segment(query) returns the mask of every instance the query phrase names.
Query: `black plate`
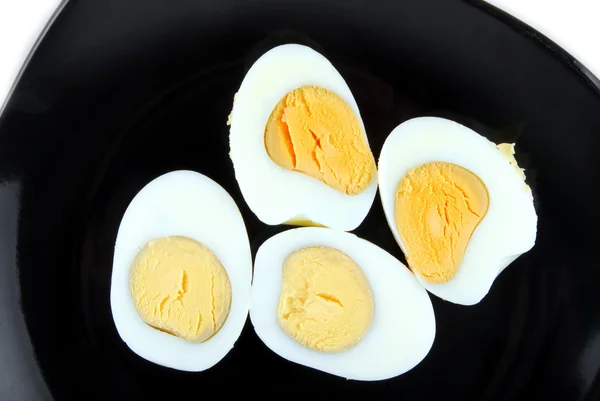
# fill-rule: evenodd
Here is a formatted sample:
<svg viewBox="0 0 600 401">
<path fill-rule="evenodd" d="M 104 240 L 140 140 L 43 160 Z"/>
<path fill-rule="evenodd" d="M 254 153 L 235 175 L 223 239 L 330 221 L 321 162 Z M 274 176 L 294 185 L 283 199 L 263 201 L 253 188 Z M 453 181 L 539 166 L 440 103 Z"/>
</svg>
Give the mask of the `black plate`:
<svg viewBox="0 0 600 401">
<path fill-rule="evenodd" d="M 600 92 L 593 79 L 573 58 L 533 30 L 485 4 L 443 0 L 386 1 L 380 0 L 279 1 L 271 0 L 81 0 L 68 3 L 50 27 L 19 80 L 0 121 L 0 400 L 103 400 L 200 399 L 213 389 L 226 398 L 241 393 L 262 398 L 308 396 L 312 399 L 479 400 L 590 400 L 600 397 L 600 264 L 597 259 L 600 219 L 597 195 L 600 182 Z M 539 222 L 537 245 L 498 277 L 489 295 L 477 306 L 461 307 L 432 297 L 437 319 L 437 336 L 430 354 L 418 367 L 401 377 L 373 384 L 348 381 L 290 363 L 266 349 L 248 323 L 233 351 L 211 370 L 194 374 L 165 369 L 135 356 L 119 338 L 111 317 L 109 297 L 112 251 L 119 221 L 129 201 L 146 182 L 172 169 L 192 169 L 207 175 L 229 190 L 242 210 L 254 251 L 262 241 L 282 228 L 263 226 L 250 212 L 241 197 L 228 156 L 228 130 L 225 124 L 234 94 L 249 66 L 262 52 L 278 43 L 303 42 L 324 53 L 343 74 L 358 101 L 376 158 L 389 131 L 407 118 L 430 115 L 452 118 L 496 141 L 517 141 L 519 163 L 526 167 L 536 197 Z M 378 198 L 358 233 L 403 259 L 384 220 Z"/>
</svg>

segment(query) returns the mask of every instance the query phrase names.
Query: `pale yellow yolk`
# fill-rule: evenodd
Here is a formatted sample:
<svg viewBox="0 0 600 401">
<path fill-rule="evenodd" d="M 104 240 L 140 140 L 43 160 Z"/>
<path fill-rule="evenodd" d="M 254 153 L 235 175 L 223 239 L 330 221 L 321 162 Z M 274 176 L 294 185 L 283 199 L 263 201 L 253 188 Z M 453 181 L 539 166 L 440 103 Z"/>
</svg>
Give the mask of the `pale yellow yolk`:
<svg viewBox="0 0 600 401">
<path fill-rule="evenodd" d="M 323 225 L 315 222 L 302 215 L 298 215 L 282 223 L 283 224 L 301 226 L 323 227 L 326 227 Z"/>
<path fill-rule="evenodd" d="M 395 199 L 395 222 L 407 255 L 407 260 L 411 269 L 417 272 L 429 283 L 444 283 L 453 279 L 461 263 L 469 241 L 475 229 L 487 212 L 489 204 L 489 197 L 485 185 L 475 174 L 460 166 L 443 162 L 430 162 L 412 169 L 400 182 L 396 190 Z"/>
<path fill-rule="evenodd" d="M 503 143 L 496 145 L 501 154 L 507 159 L 521 180 L 523 180 L 526 191 L 528 191 L 532 198 L 531 192 L 531 188 L 525 183 L 526 176 L 525 175 L 525 170 L 519 167 L 515 158 L 514 155 L 515 154 L 514 143 Z"/>
<path fill-rule="evenodd" d="M 186 340 L 194 342 L 203 342 L 213 336 L 223 325 L 229 313 L 231 302 L 231 285 L 225 269 L 214 253 L 200 243 L 187 237 L 171 236 L 152 240 L 146 244 L 136 257 L 131 269 L 130 281 L 132 298 L 138 313 L 148 325 Z"/>
<path fill-rule="evenodd" d="M 498 149 L 501 153 L 509 162 L 515 171 L 522 180 L 525 181 L 526 177 L 523 169 L 519 167 L 515 158 L 514 155 L 515 154 L 514 143 L 501 143 L 496 145 Z"/>
<path fill-rule="evenodd" d="M 313 86 L 303 86 L 285 95 L 276 106 L 270 116 L 265 129 L 265 146 L 268 154 L 275 163 L 284 168 L 302 172 L 320 180 L 335 189 L 350 195 L 361 193 L 370 185 L 376 169 L 375 160 L 365 138 L 364 132 L 359 119 L 347 103 L 331 91 Z"/>
<path fill-rule="evenodd" d="M 358 265 L 346 254 L 334 248 L 314 246 L 294 251 L 284 260 L 282 274 L 282 288 L 278 308 L 278 317 L 279 323 L 286 333 L 299 343 L 314 350 L 325 352 L 336 352 L 346 350 L 359 342 L 367 332 L 373 318 L 374 304 L 370 285 Z"/>
</svg>

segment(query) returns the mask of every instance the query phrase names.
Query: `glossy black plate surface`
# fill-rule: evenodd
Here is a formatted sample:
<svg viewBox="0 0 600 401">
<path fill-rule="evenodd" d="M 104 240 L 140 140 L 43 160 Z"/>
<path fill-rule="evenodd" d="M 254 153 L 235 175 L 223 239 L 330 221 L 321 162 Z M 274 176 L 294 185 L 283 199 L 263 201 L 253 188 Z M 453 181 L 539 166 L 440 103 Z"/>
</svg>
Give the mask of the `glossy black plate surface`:
<svg viewBox="0 0 600 401">
<path fill-rule="evenodd" d="M 442 0 L 387 1 L 381 0 L 278 1 L 272 0 L 73 0 L 64 7 L 37 48 L 0 118 L 0 400 L 105 400 L 202 399 L 215 389 L 224 397 L 292 398 L 366 400 L 591 400 L 600 397 L 600 264 L 597 257 L 600 221 L 597 197 L 600 175 L 600 92 L 593 79 L 570 56 L 526 26 L 484 4 Z M 520 165 L 526 166 L 540 216 L 536 248 L 521 257 L 497 279 L 490 293 L 480 304 L 466 308 L 432 297 L 437 321 L 436 341 L 429 355 L 418 367 L 403 376 L 383 382 L 367 383 L 347 381 L 288 362 L 265 348 L 248 323 L 231 354 L 211 370 L 195 374 L 179 372 L 151 364 L 133 354 L 119 338 L 108 307 L 112 250 L 121 216 L 134 194 L 154 177 L 174 169 L 193 169 L 214 179 L 231 193 L 243 213 L 254 251 L 268 237 L 282 229 L 261 224 L 248 209 L 240 195 L 228 156 L 227 118 L 235 92 L 249 66 L 264 51 L 279 43 L 302 42 L 324 53 L 343 74 L 358 101 L 376 158 L 389 131 L 410 117 L 432 115 L 454 119 L 495 141 L 516 141 Z M 404 260 L 386 224 L 378 197 L 371 212 L 356 232 Z"/>
</svg>

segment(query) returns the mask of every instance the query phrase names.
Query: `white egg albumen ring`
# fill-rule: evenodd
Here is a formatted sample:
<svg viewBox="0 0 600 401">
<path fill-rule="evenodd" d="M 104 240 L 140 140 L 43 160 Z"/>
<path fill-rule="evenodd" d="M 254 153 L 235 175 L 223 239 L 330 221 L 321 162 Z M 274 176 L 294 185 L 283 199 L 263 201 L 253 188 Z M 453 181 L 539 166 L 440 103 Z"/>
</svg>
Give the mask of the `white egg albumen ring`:
<svg viewBox="0 0 600 401">
<path fill-rule="evenodd" d="M 409 120 L 401 124 L 392 131 L 384 143 L 379 160 L 379 183 L 380 195 L 387 221 L 400 247 L 407 254 L 395 224 L 395 193 L 398 183 L 413 168 L 425 163 L 437 161 L 452 163 L 468 169 L 480 178 L 487 188 L 489 197 L 489 206 L 486 214 L 474 231 L 466 249 L 462 263 L 456 275 L 450 282 L 442 284 L 430 284 L 415 271 L 417 278 L 426 289 L 439 297 L 457 304 L 470 305 L 478 303 L 489 291 L 496 277 L 519 256 L 534 247 L 537 230 L 537 218 L 530 189 L 516 172 L 513 167 L 492 142 L 470 129 L 450 120 L 433 117 L 422 117 Z"/>
<path fill-rule="evenodd" d="M 304 173 L 284 169 L 271 160 L 266 150 L 264 142 L 265 128 L 270 115 L 277 104 L 286 94 L 301 86 L 312 85 L 331 90 L 347 103 L 358 117 L 364 131 L 364 125 L 356 102 L 348 86 L 340 74 L 324 56 L 306 46 L 291 44 L 276 47 L 259 58 L 247 73 L 236 95 L 231 116 L 230 139 L 231 157 L 242 194 L 249 207 L 262 222 L 271 225 L 280 224 L 298 216 L 325 226 L 346 231 L 352 230 L 359 226 L 369 212 L 377 190 L 377 179 L 375 174 L 371 183 L 361 194 L 347 195 Z M 368 140 L 365 134 L 365 140 L 368 146 Z"/>
<path fill-rule="evenodd" d="M 158 177 L 145 186 L 130 203 L 121 221 L 115 245 L 110 298 L 112 314 L 119 335 L 131 350 L 143 358 L 160 365 L 184 371 L 200 371 L 210 368 L 222 359 L 233 347 L 241 332 L 247 318 L 250 300 L 252 265 L 249 243 L 243 219 L 233 199 L 220 185 L 201 174 L 190 171 L 174 171 Z M 135 257 L 145 244 L 152 239 L 166 236 L 185 236 L 198 241 L 209 248 L 219 259 L 227 272 L 231 285 L 232 297 L 229 315 L 220 330 L 205 343 L 192 343 L 153 328 L 146 324 L 138 314 L 133 303 L 130 290 L 130 269 Z"/>
<path fill-rule="evenodd" d="M 383 380 L 403 374 L 421 362 L 429 352 L 434 341 L 436 328 L 434 312 L 429 296 L 410 271 L 394 257 L 379 247 L 353 234 L 324 228 L 307 227 L 288 230 L 272 237 L 262 244 L 256 255 L 251 300 L 250 318 L 258 336 L 271 350 L 287 360 L 335 375 L 350 379 L 368 381 Z M 371 287 L 374 300 L 374 318 L 366 334 L 355 346 L 337 353 L 322 353 L 299 344 L 279 326 L 277 312 L 281 288 L 283 260 L 293 251 L 313 245 L 328 246 L 344 252 L 359 265 Z"/>
</svg>

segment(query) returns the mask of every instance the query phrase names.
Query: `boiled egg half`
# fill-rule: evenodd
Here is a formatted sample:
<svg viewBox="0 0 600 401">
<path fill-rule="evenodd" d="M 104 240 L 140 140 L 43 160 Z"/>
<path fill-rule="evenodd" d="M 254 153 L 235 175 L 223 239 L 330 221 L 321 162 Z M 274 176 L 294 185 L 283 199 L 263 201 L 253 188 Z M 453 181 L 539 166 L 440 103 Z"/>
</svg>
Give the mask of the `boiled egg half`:
<svg viewBox="0 0 600 401">
<path fill-rule="evenodd" d="M 271 350 L 289 361 L 345 378 L 366 381 L 383 380 L 403 374 L 421 362 L 429 352 L 435 338 L 435 316 L 429 296 L 410 271 L 395 258 L 377 246 L 350 233 L 315 227 L 306 227 L 289 230 L 274 236 L 261 245 L 256 255 L 251 300 L 250 318 L 258 336 Z"/>
<path fill-rule="evenodd" d="M 357 104 L 348 86 L 340 74 L 324 56 L 306 46 L 291 44 L 277 47 L 267 52 L 254 63 L 247 73 L 236 95 L 230 118 L 230 154 L 241 191 L 246 202 L 259 219 L 267 224 L 321 225 L 346 231 L 356 228 L 366 216 L 373 202 L 377 187 L 375 160 L 371 151 Z"/>
<path fill-rule="evenodd" d="M 148 183 L 131 201 L 120 224 L 115 245 L 110 297 L 112 314 L 119 335 L 131 350 L 143 358 L 160 365 L 184 371 L 201 371 L 212 367 L 230 351 L 242 331 L 249 309 L 252 267 L 249 243 L 244 223 L 235 202 L 225 190 L 209 178 L 191 171 L 175 171 L 163 175 Z"/>
<path fill-rule="evenodd" d="M 537 219 L 531 190 L 525 182 L 524 172 L 515 164 L 513 143 L 496 145 L 474 131 L 455 122 L 441 118 L 423 117 L 404 122 L 393 130 L 384 143 L 379 160 L 379 180 L 380 194 L 387 221 L 412 270 L 421 284 L 430 292 L 453 303 L 468 305 L 477 304 L 489 291 L 493 282 L 500 272 L 518 257 L 534 246 L 537 229 Z"/>
</svg>

